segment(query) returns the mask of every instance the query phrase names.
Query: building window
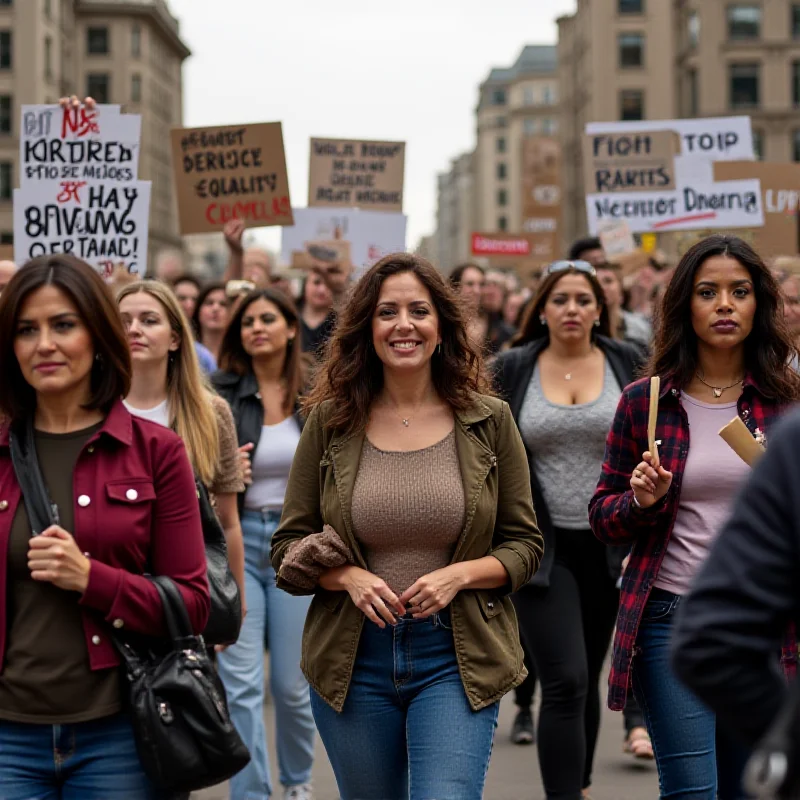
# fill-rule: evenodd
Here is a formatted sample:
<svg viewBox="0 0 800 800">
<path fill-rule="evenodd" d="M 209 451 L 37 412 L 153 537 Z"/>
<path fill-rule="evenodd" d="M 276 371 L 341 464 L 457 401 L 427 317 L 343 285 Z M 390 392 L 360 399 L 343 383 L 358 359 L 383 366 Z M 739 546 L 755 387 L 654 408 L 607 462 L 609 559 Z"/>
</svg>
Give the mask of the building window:
<svg viewBox="0 0 800 800">
<path fill-rule="evenodd" d="M 791 8 L 791 29 L 793 38 L 800 38 L 800 4 L 794 3 Z"/>
<path fill-rule="evenodd" d="M 140 103 L 141 101 L 142 80 L 140 75 L 134 74 L 131 79 L 131 103 Z"/>
<path fill-rule="evenodd" d="M 503 231 L 507 231 L 507 218 L 504 216 L 499 216 L 497 223 L 498 230 Z"/>
<path fill-rule="evenodd" d="M 618 10 L 619 14 L 640 14 L 644 13 L 644 0 L 618 0 Z"/>
<path fill-rule="evenodd" d="M 87 53 L 91 55 L 105 55 L 109 53 L 109 31 L 107 27 L 89 27 L 87 30 Z"/>
<path fill-rule="evenodd" d="M 798 129 L 793 132 L 793 162 L 800 162 L 800 129 Z"/>
<path fill-rule="evenodd" d="M 757 107 L 759 103 L 759 91 L 760 75 L 759 64 L 731 64 L 729 68 L 730 82 L 730 107 L 736 109 Z"/>
<path fill-rule="evenodd" d="M 693 117 L 698 116 L 699 104 L 699 96 L 698 73 L 696 69 L 692 69 L 687 72 L 688 116 Z"/>
<path fill-rule="evenodd" d="M 0 98 L 0 134 L 12 134 L 12 99 L 10 95 L 2 95 Z"/>
<path fill-rule="evenodd" d="M 535 92 L 533 87 L 525 87 L 523 93 L 523 106 L 532 106 L 536 104 Z"/>
<path fill-rule="evenodd" d="M 0 245 L 13 245 L 14 241 L 13 232 L 8 232 L 4 231 L 0 233 Z"/>
<path fill-rule="evenodd" d="M 619 35 L 618 39 L 619 53 L 619 66 L 623 68 L 642 67 L 644 63 L 644 38 L 643 34 L 637 33 L 624 33 Z"/>
<path fill-rule="evenodd" d="M 0 162 L 0 200 L 9 200 L 12 198 L 13 188 L 13 184 L 12 175 L 13 167 L 11 162 Z"/>
<path fill-rule="evenodd" d="M 0 31 L 0 69 L 12 69 L 12 36 L 11 32 L 6 30 L 7 31 Z"/>
<path fill-rule="evenodd" d="M 0 6 L 10 6 L 13 4 L 13 0 L 0 0 Z"/>
<path fill-rule="evenodd" d="M 555 101 L 555 93 L 552 86 L 546 85 L 543 89 L 543 105 L 552 105 Z"/>
<path fill-rule="evenodd" d="M 506 141 L 505 137 L 497 137 L 496 142 L 496 153 L 506 153 Z"/>
<path fill-rule="evenodd" d="M 497 163 L 497 178 L 500 180 L 505 180 L 507 176 L 507 168 L 505 163 Z"/>
<path fill-rule="evenodd" d="M 741 40 L 756 39 L 760 37 L 762 11 L 760 5 L 732 5 L 727 8 L 728 28 L 728 35 L 730 39 Z"/>
<path fill-rule="evenodd" d="M 620 121 L 634 121 L 645 119 L 644 104 L 644 92 L 640 90 L 622 90 L 620 93 Z"/>
<path fill-rule="evenodd" d="M 700 18 L 697 11 L 691 11 L 687 18 L 687 34 L 689 47 L 692 49 L 696 49 L 699 45 L 700 40 L 701 24 Z"/>
<path fill-rule="evenodd" d="M 45 79 L 51 79 L 53 74 L 52 67 L 52 40 L 49 36 L 44 39 L 44 63 Z"/>
<path fill-rule="evenodd" d="M 495 117 L 495 127 L 500 128 L 506 128 L 508 123 L 506 118 L 502 116 Z"/>
<path fill-rule="evenodd" d="M 110 103 L 110 77 L 108 73 L 91 73 L 87 75 L 86 95 L 92 98 L 98 103 L 103 104 Z"/>
<path fill-rule="evenodd" d="M 507 205 L 507 192 L 504 188 L 497 191 L 497 204 L 502 207 Z"/>
<path fill-rule="evenodd" d="M 753 147 L 755 158 L 760 161 L 764 160 L 764 134 L 762 129 L 752 128 Z"/>
<path fill-rule="evenodd" d="M 558 126 L 557 120 L 549 118 L 545 118 L 542 122 L 542 133 L 545 135 L 556 135 Z"/>
<path fill-rule="evenodd" d="M 794 61 L 792 64 L 792 94 L 794 106 L 800 106 L 800 61 Z"/>
<path fill-rule="evenodd" d="M 523 121 L 523 131 L 524 135 L 529 136 L 536 135 L 537 131 L 537 120 L 534 118 L 525 118 Z"/>
<path fill-rule="evenodd" d="M 492 94 L 492 105 L 506 105 L 506 91 L 503 89 L 495 89 Z"/>
<path fill-rule="evenodd" d="M 141 27 L 136 23 L 131 30 L 131 56 L 138 59 L 141 55 Z"/>
</svg>

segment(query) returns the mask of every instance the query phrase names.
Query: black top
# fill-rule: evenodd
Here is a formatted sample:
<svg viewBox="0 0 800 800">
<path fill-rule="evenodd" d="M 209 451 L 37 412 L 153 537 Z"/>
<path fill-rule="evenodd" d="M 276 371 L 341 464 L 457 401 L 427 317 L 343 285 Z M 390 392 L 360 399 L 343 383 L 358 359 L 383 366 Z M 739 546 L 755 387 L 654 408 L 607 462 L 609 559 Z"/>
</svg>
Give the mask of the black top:
<svg viewBox="0 0 800 800">
<path fill-rule="evenodd" d="M 331 311 L 323 322 L 315 328 L 310 328 L 300 316 L 300 330 L 302 349 L 302 353 L 311 353 L 318 356 L 321 352 L 322 348 L 326 345 L 332 334 L 336 323 L 336 315 L 334 311 Z"/>
<path fill-rule="evenodd" d="M 673 666 L 680 678 L 716 713 L 725 727 L 752 745 L 764 734 L 778 712 L 787 702 L 788 686 L 776 667 L 776 655 L 787 627 L 800 619 L 800 480 L 797 469 L 797 454 L 800 450 L 800 411 L 794 411 L 774 429 L 767 444 L 767 452 L 741 490 L 731 515 L 688 595 L 683 598 L 674 636 Z"/>
<path fill-rule="evenodd" d="M 519 414 L 539 356 L 549 343 L 549 337 L 543 337 L 500 354 L 494 363 L 496 387 L 501 396 L 508 402 L 515 420 L 519 420 Z M 603 336 L 596 336 L 595 343 L 603 352 L 618 383 L 623 389 L 635 380 L 644 362 L 644 352 L 641 348 L 629 343 L 617 341 Z M 549 586 L 549 577 L 554 558 L 554 538 L 552 522 L 534 469 L 530 452 L 528 452 L 533 500 L 539 527 L 544 537 L 544 556 L 539 569 L 531 581 L 531 585 L 543 587 Z M 610 573 L 615 579 L 619 577 L 623 559 L 629 548 L 609 547 L 607 551 Z"/>
</svg>

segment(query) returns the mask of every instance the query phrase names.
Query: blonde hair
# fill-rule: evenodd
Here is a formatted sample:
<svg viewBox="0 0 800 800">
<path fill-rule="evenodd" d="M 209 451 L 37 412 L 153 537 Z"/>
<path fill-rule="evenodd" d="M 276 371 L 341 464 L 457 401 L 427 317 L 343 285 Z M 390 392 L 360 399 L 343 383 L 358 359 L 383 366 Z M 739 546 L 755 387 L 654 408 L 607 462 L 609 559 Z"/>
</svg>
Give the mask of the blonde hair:
<svg viewBox="0 0 800 800">
<path fill-rule="evenodd" d="M 194 344 L 194 339 L 190 325 L 170 287 L 161 282 L 153 280 L 142 280 L 122 288 L 117 295 L 117 302 L 121 303 L 124 298 L 139 293 L 145 293 L 156 299 L 164 309 L 170 327 L 179 339 L 178 349 L 171 353 L 167 371 L 167 404 L 170 417 L 170 425 L 183 440 L 191 463 L 199 479 L 207 485 L 212 482 L 216 473 L 220 449 L 219 433 L 217 417 L 211 401 L 212 393 L 201 371 Z"/>
</svg>

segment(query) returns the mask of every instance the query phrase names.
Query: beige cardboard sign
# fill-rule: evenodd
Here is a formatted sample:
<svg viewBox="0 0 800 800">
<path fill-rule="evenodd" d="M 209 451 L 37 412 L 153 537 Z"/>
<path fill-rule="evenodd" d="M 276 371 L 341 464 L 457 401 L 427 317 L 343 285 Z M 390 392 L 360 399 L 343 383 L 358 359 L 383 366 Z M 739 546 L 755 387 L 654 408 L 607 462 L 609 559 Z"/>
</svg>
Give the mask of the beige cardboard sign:
<svg viewBox="0 0 800 800">
<path fill-rule="evenodd" d="M 524 233 L 538 236 L 541 242 L 549 237 L 550 241 L 548 258 L 555 257 L 561 231 L 562 209 L 562 192 L 561 175 L 562 153 L 560 142 L 552 137 L 526 137 L 522 143 L 522 229 Z"/>
<path fill-rule="evenodd" d="M 176 185 L 181 234 L 221 232 L 226 223 L 234 219 L 243 220 L 251 227 L 293 225 L 293 217 L 289 189 L 281 123 L 276 122 L 189 129 L 172 129 L 171 134 L 173 165 Z"/>
<path fill-rule="evenodd" d="M 624 255 L 633 251 L 637 248 L 627 220 L 622 219 L 602 223 L 598 231 L 599 237 L 606 257 L 610 260 L 617 256 Z"/>
<path fill-rule="evenodd" d="M 590 134 L 584 135 L 584 157 L 586 194 L 667 191 L 676 189 L 674 158 L 680 151 L 680 139 L 674 131 L 664 130 L 654 132 Z"/>
<path fill-rule="evenodd" d="M 762 202 L 764 214 L 764 226 L 753 230 L 753 245 L 762 257 L 771 258 L 782 255 L 796 255 L 800 250 L 798 222 L 800 218 L 800 163 L 774 163 L 754 161 L 714 162 L 714 179 L 720 181 L 758 178 L 761 183 Z M 736 236 L 741 233 L 736 229 Z"/>
<path fill-rule="evenodd" d="M 359 208 L 377 211 L 402 212 L 403 199 L 405 142 L 370 141 L 312 138 L 310 142 L 309 185 L 308 207 L 336 207 Z"/>
</svg>

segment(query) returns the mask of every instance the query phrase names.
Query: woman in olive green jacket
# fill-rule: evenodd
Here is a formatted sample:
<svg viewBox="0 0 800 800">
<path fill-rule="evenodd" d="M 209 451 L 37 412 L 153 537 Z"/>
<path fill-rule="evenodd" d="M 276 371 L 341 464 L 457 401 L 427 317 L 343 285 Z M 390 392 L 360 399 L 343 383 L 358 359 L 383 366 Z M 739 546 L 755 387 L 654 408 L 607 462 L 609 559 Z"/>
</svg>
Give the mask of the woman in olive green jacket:
<svg viewBox="0 0 800 800">
<path fill-rule="evenodd" d="M 280 526 L 273 538 L 272 559 L 281 589 L 314 595 L 304 631 L 302 666 L 312 688 L 312 708 L 344 800 L 401 800 L 436 797 L 481 798 L 500 698 L 525 678 L 515 614 L 508 595 L 529 581 L 541 561 L 542 540 L 533 511 L 527 457 L 507 404 L 486 394 L 480 356 L 471 346 L 455 296 L 432 265 L 416 256 L 400 254 L 384 258 L 361 279 L 341 317 L 308 405 L 310 412 L 292 467 Z"/>
</svg>

